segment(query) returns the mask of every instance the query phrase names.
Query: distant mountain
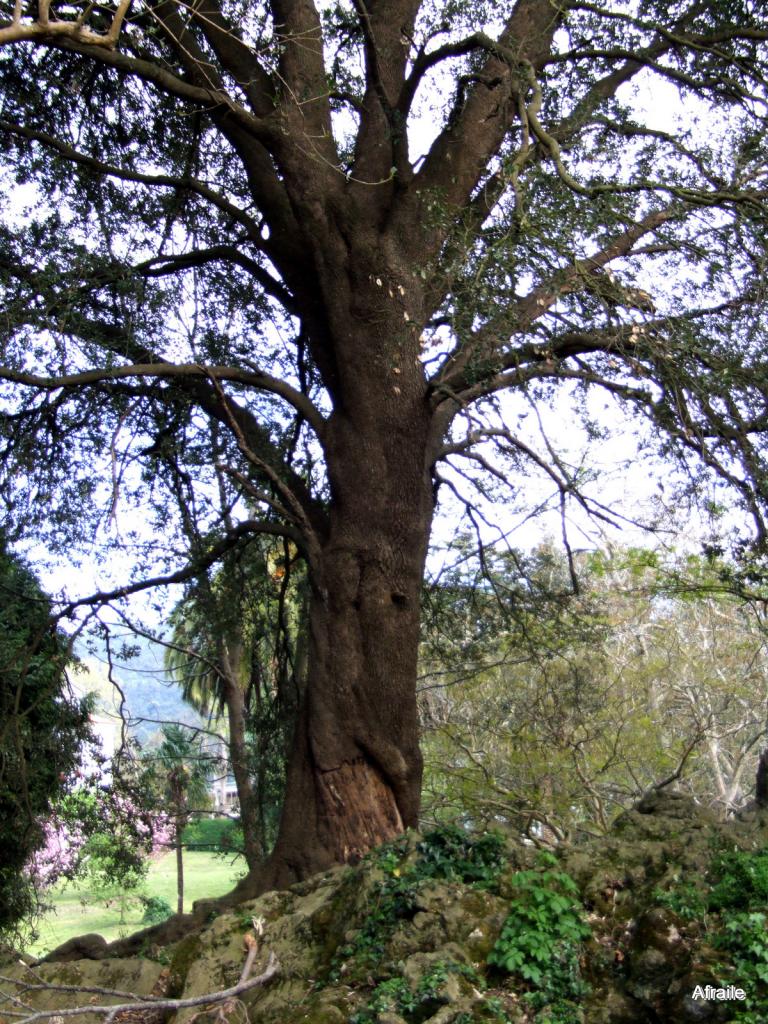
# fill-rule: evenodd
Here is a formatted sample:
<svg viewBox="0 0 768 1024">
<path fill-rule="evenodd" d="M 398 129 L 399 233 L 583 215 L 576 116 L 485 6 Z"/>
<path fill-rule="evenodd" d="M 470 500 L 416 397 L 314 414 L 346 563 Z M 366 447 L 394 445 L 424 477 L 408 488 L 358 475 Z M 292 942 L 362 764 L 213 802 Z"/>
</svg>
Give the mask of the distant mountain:
<svg viewBox="0 0 768 1024">
<path fill-rule="evenodd" d="M 73 683 L 79 692 L 98 692 L 101 713 L 117 720 L 124 697 L 122 714 L 128 724 L 131 735 L 143 745 L 167 722 L 180 722 L 187 725 L 204 726 L 206 721 L 182 699 L 179 686 L 168 677 L 163 666 L 163 647 L 140 636 L 130 640 L 131 657 L 113 649 L 111 669 L 105 642 L 92 638 L 75 649 L 83 667 L 73 673 Z"/>
</svg>

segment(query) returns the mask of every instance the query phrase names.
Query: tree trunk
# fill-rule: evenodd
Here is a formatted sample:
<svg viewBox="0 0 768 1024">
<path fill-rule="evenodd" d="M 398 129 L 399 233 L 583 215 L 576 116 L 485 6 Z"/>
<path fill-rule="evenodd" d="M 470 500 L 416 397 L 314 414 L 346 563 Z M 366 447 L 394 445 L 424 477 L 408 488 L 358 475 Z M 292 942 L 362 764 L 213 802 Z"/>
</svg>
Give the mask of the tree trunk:
<svg viewBox="0 0 768 1024">
<path fill-rule="evenodd" d="M 761 752 L 758 762 L 756 777 L 755 804 L 759 809 L 768 809 L 768 747 Z"/>
<path fill-rule="evenodd" d="M 177 816 L 175 820 L 175 825 L 174 840 L 176 859 L 177 887 L 177 914 L 183 914 L 184 910 L 184 877 L 183 860 L 182 837 L 185 822 L 183 818 Z"/>
<path fill-rule="evenodd" d="M 244 853 L 246 862 L 251 870 L 261 863 L 264 853 L 263 844 L 264 836 L 259 823 L 258 804 L 249 772 L 249 761 L 246 737 L 246 723 L 245 696 L 243 688 L 234 677 L 228 664 L 225 684 L 225 701 L 228 715 L 230 760 L 236 784 L 240 809 L 240 817 L 244 839 Z"/>
<path fill-rule="evenodd" d="M 392 417 L 369 407 L 362 423 L 334 413 L 327 441 L 332 493 L 329 531 L 312 572 L 313 593 L 310 601 L 308 678 L 295 732 L 277 841 L 269 860 L 238 887 L 236 897 L 287 885 L 337 863 L 354 861 L 371 848 L 417 825 L 422 771 L 416 695 L 421 590 L 433 505 L 431 479 L 427 469 L 429 414 L 421 392 L 421 404 L 412 403 L 408 417 L 401 407 Z M 376 424 L 376 435 L 366 437 L 365 425 Z"/>
</svg>

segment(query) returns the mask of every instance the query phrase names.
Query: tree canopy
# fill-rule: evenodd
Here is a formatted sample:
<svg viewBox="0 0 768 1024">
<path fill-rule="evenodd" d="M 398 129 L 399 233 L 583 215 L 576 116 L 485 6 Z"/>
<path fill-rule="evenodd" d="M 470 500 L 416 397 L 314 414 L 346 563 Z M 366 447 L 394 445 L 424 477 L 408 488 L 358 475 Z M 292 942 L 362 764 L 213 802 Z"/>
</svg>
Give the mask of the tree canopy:
<svg viewBox="0 0 768 1024">
<path fill-rule="evenodd" d="M 2 176 L 29 205 L 6 213 L 0 237 L 3 298 L 4 508 L 14 537 L 35 533 L 60 552 L 101 540 L 128 553 L 133 573 L 96 595 L 68 595 L 63 611 L 116 601 L 138 589 L 190 580 L 258 532 L 286 537 L 303 553 L 312 589 L 307 691 L 299 717 L 277 850 L 257 886 L 283 882 L 352 856 L 416 821 L 421 773 L 415 688 L 421 582 L 437 494 L 453 492 L 479 530 L 488 499 L 523 493 L 535 474 L 549 481 L 565 514 L 572 503 L 611 518 L 585 470 L 564 458 L 550 430 L 579 421 L 599 439 L 594 396 L 648 424 L 644 442 L 681 461 L 690 493 L 723 485 L 752 520 L 754 540 L 766 541 L 764 437 L 766 429 L 766 23 L 754 1 L 496 0 L 470 5 L 419 0 L 352 0 L 348 3 L 121 0 L 116 4 L 1 2 Z"/>
</svg>

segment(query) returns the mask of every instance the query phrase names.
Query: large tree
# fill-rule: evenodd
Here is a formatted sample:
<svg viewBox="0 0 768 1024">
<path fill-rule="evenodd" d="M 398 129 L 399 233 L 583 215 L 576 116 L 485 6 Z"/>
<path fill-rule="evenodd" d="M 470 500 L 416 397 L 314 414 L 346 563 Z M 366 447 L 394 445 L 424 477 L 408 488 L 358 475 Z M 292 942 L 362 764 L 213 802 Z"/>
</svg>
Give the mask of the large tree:
<svg viewBox="0 0 768 1024">
<path fill-rule="evenodd" d="M 669 451 L 697 466 L 693 488 L 712 473 L 730 486 L 764 540 L 766 357 L 764 353 L 767 27 L 754 0 L 500 0 L 471 4 L 425 0 L 355 0 L 318 5 L 309 0 L 123 0 L 101 3 L 1 0 L 3 180 L 37 186 L 18 193 L 28 210 L 10 209 L 0 239 L 7 418 L 5 498 L 10 521 L 63 549 L 98 532 L 124 543 L 138 569 L 145 536 L 126 519 L 125 508 L 138 508 L 157 527 L 155 556 L 169 565 L 84 600 L 96 607 L 142 587 L 188 580 L 257 532 L 283 535 L 302 549 L 311 582 L 309 676 L 295 734 L 279 836 L 271 857 L 247 882 L 251 890 L 283 884 L 358 854 L 417 822 L 421 775 L 415 690 L 421 585 L 439 483 L 463 498 L 478 525 L 484 508 L 468 497 L 467 467 L 486 473 L 485 494 L 523 489 L 534 472 L 549 476 L 563 503 L 589 501 L 583 482 L 547 438 L 536 447 L 521 413 L 530 405 L 539 417 L 555 388 L 591 420 L 590 390 L 646 418 Z M 679 104 L 679 124 L 648 109 L 655 84 L 661 104 Z"/>
</svg>

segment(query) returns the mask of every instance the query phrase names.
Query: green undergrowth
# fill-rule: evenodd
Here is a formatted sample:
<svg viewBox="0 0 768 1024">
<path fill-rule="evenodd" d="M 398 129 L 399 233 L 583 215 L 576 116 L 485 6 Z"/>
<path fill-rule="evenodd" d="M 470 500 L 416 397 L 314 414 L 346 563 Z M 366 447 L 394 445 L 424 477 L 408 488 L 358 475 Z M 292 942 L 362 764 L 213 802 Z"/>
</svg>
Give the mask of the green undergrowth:
<svg viewBox="0 0 768 1024">
<path fill-rule="evenodd" d="M 734 1018 L 742 1024 L 764 1024 L 768 1017 L 768 850 L 753 852 L 733 850 L 716 855 L 712 865 L 713 885 L 709 894 L 708 911 L 714 916 L 712 945 L 727 956 L 731 966 L 724 973 L 724 983 L 736 984 L 746 992 L 746 999 L 738 1008 Z"/>
<path fill-rule="evenodd" d="M 722 958 L 719 970 L 722 986 L 734 985 L 746 991 L 746 999 L 734 1005 L 732 1020 L 745 1024 L 764 1024 L 768 1017 L 768 850 L 747 851 L 733 848 L 714 852 L 707 875 L 701 880 L 680 879 L 667 890 L 654 892 L 656 902 L 671 909 L 682 918 L 700 922 L 706 940 Z"/>
<path fill-rule="evenodd" d="M 350 1017 L 349 1024 L 378 1024 L 381 1013 L 394 1012 L 401 1016 L 410 1024 L 420 1024 L 431 1017 L 446 1001 L 443 991 L 445 985 L 451 975 L 464 979 L 475 988 L 484 988 L 485 983 L 481 976 L 469 965 L 448 960 L 437 962 L 425 973 L 413 990 L 404 978 L 396 977 L 385 980 L 376 986 L 364 1008 Z M 467 1021 L 472 1019 L 467 1014 Z M 505 1019 L 497 1016 L 497 1020 Z"/>
<path fill-rule="evenodd" d="M 555 870 L 557 859 L 550 854 L 540 854 L 534 869 L 509 873 L 503 837 L 493 833 L 473 836 L 456 827 L 442 827 L 426 834 L 414 849 L 405 837 L 378 849 L 369 857 L 383 875 L 366 906 L 366 920 L 353 937 L 336 951 L 326 984 L 338 982 L 342 977 L 348 983 L 365 978 L 374 986 L 366 1005 L 350 1018 L 351 1024 L 373 1024 L 381 1014 L 395 1013 L 411 1024 L 427 1020 L 446 999 L 445 988 L 451 976 L 473 992 L 473 1009 L 460 1024 L 478 1021 L 509 1021 L 500 998 L 487 990 L 489 978 L 502 994 L 506 991 L 520 993 L 530 1019 L 540 1024 L 574 1024 L 581 1019 L 578 1004 L 588 992 L 579 968 L 583 942 L 591 933 L 583 918 L 576 884 L 566 872 Z M 387 945 L 400 922 L 412 919 L 419 907 L 418 894 L 433 881 L 452 882 L 497 894 L 506 867 L 504 894 L 509 900 L 509 914 L 486 963 L 478 967 L 449 960 L 432 965 L 416 985 L 399 976 L 381 978 L 381 965 L 386 963 Z"/>
<path fill-rule="evenodd" d="M 672 911 L 684 920 L 689 921 L 700 920 L 705 916 L 707 909 L 706 895 L 702 892 L 701 887 L 690 881 L 681 881 L 672 888 L 667 890 L 659 888 L 654 889 L 651 895 L 654 903 Z"/>
<path fill-rule="evenodd" d="M 379 848 L 367 856 L 384 873 L 367 911 L 366 920 L 353 939 L 338 949 L 332 963 L 328 981 L 339 981 L 342 965 L 352 964 L 359 972 L 367 972 L 378 964 L 399 922 L 412 918 L 417 909 L 416 900 L 423 885 L 431 881 L 451 881 L 489 889 L 494 888 L 504 864 L 504 838 L 498 834 L 488 833 L 476 838 L 455 826 L 444 826 L 427 833 L 417 845 L 415 858 L 409 858 L 410 849 L 408 837 L 404 836 Z"/>
<path fill-rule="evenodd" d="M 536 869 L 516 872 L 510 880 L 511 898 L 508 915 L 498 939 L 488 958 L 488 965 L 514 977 L 526 1003 L 537 1015 L 535 1020 L 554 1024 L 573 1024 L 580 1019 L 579 1004 L 589 992 L 582 977 L 580 963 L 583 942 L 591 936 L 591 930 L 584 920 L 577 885 L 567 873 L 556 869 L 558 861 L 551 853 L 540 853 Z"/>
</svg>

